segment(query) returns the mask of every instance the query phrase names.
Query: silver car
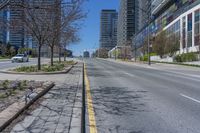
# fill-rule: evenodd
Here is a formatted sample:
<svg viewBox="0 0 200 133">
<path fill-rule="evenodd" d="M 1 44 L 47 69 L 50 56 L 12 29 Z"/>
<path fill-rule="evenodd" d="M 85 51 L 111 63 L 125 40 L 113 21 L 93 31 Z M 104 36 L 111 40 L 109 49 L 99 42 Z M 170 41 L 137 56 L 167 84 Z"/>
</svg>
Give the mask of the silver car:
<svg viewBox="0 0 200 133">
<path fill-rule="evenodd" d="M 28 55 L 24 54 L 17 54 L 16 56 L 12 57 L 11 61 L 13 62 L 11 63 L 18 62 L 28 62 L 29 60 L 29 59 Z"/>
</svg>

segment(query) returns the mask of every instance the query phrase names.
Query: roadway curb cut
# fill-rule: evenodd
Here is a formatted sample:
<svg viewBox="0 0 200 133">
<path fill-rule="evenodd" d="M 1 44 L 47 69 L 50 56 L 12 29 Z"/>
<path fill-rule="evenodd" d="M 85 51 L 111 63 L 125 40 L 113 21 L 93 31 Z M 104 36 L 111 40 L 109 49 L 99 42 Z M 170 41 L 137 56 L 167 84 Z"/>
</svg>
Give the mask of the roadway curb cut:
<svg viewBox="0 0 200 133">
<path fill-rule="evenodd" d="M 56 72 L 34 72 L 28 73 L 24 72 L 20 72 L 6 71 L 0 71 L 0 73 L 8 74 L 12 74 L 27 75 L 50 75 L 61 74 L 65 74 L 69 72 L 74 66 L 75 65 L 77 64 L 74 64 L 74 65 L 67 67 L 65 70 Z"/>
<path fill-rule="evenodd" d="M 43 91 L 39 92 L 39 94 L 31 100 L 31 101 L 18 111 L 15 113 L 17 114 L 15 114 L 4 123 L 5 124 L 0 125 L 0 132 L 2 132 L 6 127 L 10 125 L 10 123 L 14 120 L 27 109 L 36 101 L 41 97 L 47 93 L 50 89 L 54 87 L 54 85 L 56 84 L 52 83 L 46 87 Z"/>
</svg>

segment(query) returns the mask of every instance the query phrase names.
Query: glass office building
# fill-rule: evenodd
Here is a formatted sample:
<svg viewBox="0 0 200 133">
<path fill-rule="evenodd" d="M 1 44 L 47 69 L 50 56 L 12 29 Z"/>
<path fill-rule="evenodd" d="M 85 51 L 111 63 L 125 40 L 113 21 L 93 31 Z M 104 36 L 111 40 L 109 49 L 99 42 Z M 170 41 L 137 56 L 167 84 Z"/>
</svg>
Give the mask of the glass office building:
<svg viewBox="0 0 200 133">
<path fill-rule="evenodd" d="M 6 6 L 5 9 L 2 5 L 2 9 L 0 11 L 0 42 L 4 44 L 6 43 L 8 38 L 7 37 L 7 22 L 8 16 L 7 18 L 8 15 Z M 3 1 L 1 0 L 0 0 L 1 3 Z"/>
<path fill-rule="evenodd" d="M 108 9 L 110 10 L 103 10 L 101 11 L 100 26 L 100 48 L 104 48 L 108 50 L 110 50 L 117 45 L 117 22 L 118 14 L 116 10 L 112 10 Z"/>
<path fill-rule="evenodd" d="M 198 0 L 176 0 L 172 1 L 167 1 L 164 6 L 163 4 L 159 10 L 157 9 L 152 10 L 152 15 L 154 15 L 155 19 L 151 24 L 145 27 L 139 32 L 138 33 L 136 37 L 136 43 L 138 47 L 142 46 L 143 42 L 147 36 L 148 34 L 148 27 L 149 29 L 151 34 L 155 34 L 163 30 L 166 30 L 168 36 L 176 36 L 179 38 L 180 42 L 180 53 L 190 52 L 194 52 L 198 51 L 198 47 L 197 47 L 200 43 L 200 1 Z M 155 0 L 151 3 L 155 4 Z M 161 0 L 159 1 L 162 2 Z"/>
</svg>

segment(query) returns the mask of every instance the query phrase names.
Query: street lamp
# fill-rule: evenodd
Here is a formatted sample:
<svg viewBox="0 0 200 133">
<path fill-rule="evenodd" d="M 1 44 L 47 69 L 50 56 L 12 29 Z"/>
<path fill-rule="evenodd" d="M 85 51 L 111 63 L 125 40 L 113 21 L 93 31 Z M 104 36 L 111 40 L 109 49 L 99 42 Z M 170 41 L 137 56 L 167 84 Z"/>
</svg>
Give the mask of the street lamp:
<svg viewBox="0 0 200 133">
<path fill-rule="evenodd" d="M 148 9 L 147 10 L 141 9 L 143 8 L 138 7 L 138 9 L 145 13 L 147 18 L 147 30 L 148 36 L 147 34 L 148 44 L 148 65 L 151 65 L 150 50 L 150 28 L 149 30 L 150 26 L 150 25 L 154 19 L 154 16 L 151 15 L 151 4 L 152 3 L 148 2 Z M 136 49 L 136 46 L 135 47 Z"/>
<path fill-rule="evenodd" d="M 115 46 L 115 61 L 117 57 L 116 56 L 117 52 L 116 54 L 117 50 L 116 52 L 117 48 L 117 46 Z"/>
</svg>

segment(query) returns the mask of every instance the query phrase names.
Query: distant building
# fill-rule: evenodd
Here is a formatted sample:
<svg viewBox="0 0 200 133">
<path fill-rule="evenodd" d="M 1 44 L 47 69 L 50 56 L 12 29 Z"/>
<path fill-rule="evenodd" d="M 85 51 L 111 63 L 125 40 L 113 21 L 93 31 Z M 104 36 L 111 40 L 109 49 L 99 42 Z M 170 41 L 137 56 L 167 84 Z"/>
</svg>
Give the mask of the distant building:
<svg viewBox="0 0 200 133">
<path fill-rule="evenodd" d="M 23 14 L 24 12 L 23 8 L 18 6 L 19 7 L 15 6 L 8 6 L 7 8 L 8 22 L 10 25 L 10 26 L 7 30 L 8 38 L 7 40 L 11 45 L 16 47 L 17 48 L 24 47 L 25 37 L 25 28 L 23 20 L 24 18 Z M 13 2 L 23 3 L 23 1 L 21 0 L 16 0 Z"/>
<path fill-rule="evenodd" d="M 0 11 L 0 41 L 2 44 L 6 44 L 8 39 L 7 38 L 7 26 L 8 22 L 7 19 L 8 21 L 7 7 L 3 7 Z M 1 3 L 3 0 L 0 0 Z"/>
<path fill-rule="evenodd" d="M 128 41 L 130 44 L 133 35 L 139 30 L 139 8 L 138 10 L 139 4 L 138 0 L 120 0 L 120 7 L 118 20 L 117 35 L 117 46 L 123 46 L 127 45 Z"/>
<path fill-rule="evenodd" d="M 85 58 L 89 58 L 90 56 L 90 55 L 89 51 L 84 51 L 83 56 Z"/>
<path fill-rule="evenodd" d="M 117 24 L 118 12 L 117 14 L 116 10 L 103 10 L 101 11 L 101 15 L 100 32 L 100 48 L 104 48 L 108 50 L 110 50 L 117 45 Z"/>
<path fill-rule="evenodd" d="M 66 57 L 73 57 L 73 52 L 70 50 L 66 49 L 65 51 L 66 53 Z"/>
<path fill-rule="evenodd" d="M 0 43 L 1 41 L 4 45 L 5 44 L 9 43 L 17 49 L 21 47 L 26 47 L 31 48 L 37 50 L 37 41 L 31 34 L 26 31 L 25 25 L 23 20 L 24 18 L 24 10 L 22 7 L 18 6 L 11 6 L 16 3 L 17 2 L 20 3 L 29 2 L 31 6 L 31 4 L 37 4 L 39 5 L 44 4 L 48 6 L 55 3 L 55 0 L 42 0 L 44 1 L 38 0 L 33 0 L 35 1 L 29 0 L 26 1 L 22 0 L 13 0 L 15 1 L 11 1 L 3 6 L 3 9 L 0 10 Z M 50 50 L 48 46 L 49 45 L 44 44 L 42 47 L 41 51 L 41 55 L 47 57 L 51 56 L 50 55 Z M 41 11 L 35 13 L 39 13 L 41 15 L 43 15 Z M 6 4 L 5 0 L 0 0 L 1 3 L 2 1 Z M 59 19 L 55 19 L 58 20 L 57 23 L 59 20 Z M 15 3 L 11 3 L 14 2 L 15 2 Z M 56 47 L 55 50 L 56 52 Z"/>
</svg>

